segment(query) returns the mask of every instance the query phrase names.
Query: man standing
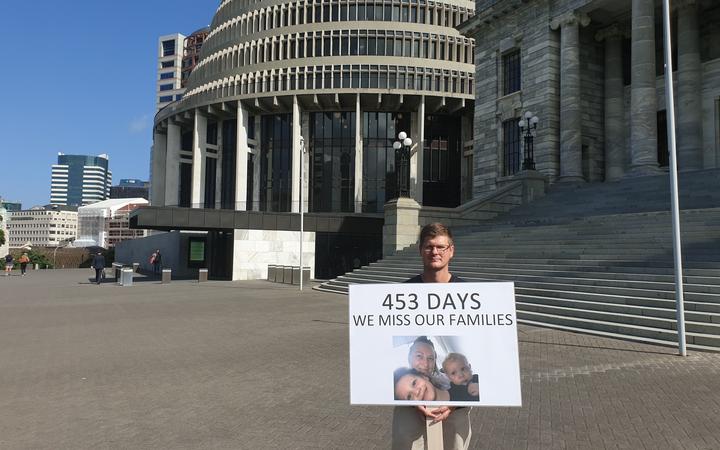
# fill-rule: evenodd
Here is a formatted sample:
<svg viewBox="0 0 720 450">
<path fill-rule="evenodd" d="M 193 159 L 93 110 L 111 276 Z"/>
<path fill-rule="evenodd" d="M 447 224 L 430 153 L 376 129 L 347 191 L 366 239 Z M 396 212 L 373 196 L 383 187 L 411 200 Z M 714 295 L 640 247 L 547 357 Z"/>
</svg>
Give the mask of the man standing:
<svg viewBox="0 0 720 450">
<path fill-rule="evenodd" d="M 102 275 L 104 271 L 105 265 L 105 259 L 101 252 L 98 252 L 93 259 L 92 266 L 95 270 L 95 283 L 99 285 L 101 281 Z"/>
<path fill-rule="evenodd" d="M 161 253 L 159 249 L 157 249 L 153 254 L 151 257 L 151 262 L 153 266 L 153 272 L 156 274 L 160 274 L 161 272 L 162 257 Z"/>
<path fill-rule="evenodd" d="M 392 446 L 393 450 L 408 449 L 423 449 L 427 447 L 426 418 L 432 419 L 433 422 L 443 422 L 443 441 L 445 450 L 468 450 L 470 439 L 472 434 L 469 419 L 470 408 L 436 407 L 416 406 L 418 407 L 398 406 L 393 411 Z M 423 272 L 405 282 L 410 283 L 436 283 L 459 282 L 465 281 L 449 272 L 449 263 L 454 255 L 454 243 L 451 231 L 444 225 L 440 223 L 431 223 L 422 228 L 419 240 L 419 249 L 423 264 Z"/>
</svg>

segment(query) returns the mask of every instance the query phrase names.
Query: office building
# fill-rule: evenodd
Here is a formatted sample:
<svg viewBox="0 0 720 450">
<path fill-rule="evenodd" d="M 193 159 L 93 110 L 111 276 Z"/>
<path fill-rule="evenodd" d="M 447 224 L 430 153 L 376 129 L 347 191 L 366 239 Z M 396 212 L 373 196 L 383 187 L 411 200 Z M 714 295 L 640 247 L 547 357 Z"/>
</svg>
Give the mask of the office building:
<svg viewBox="0 0 720 450">
<path fill-rule="evenodd" d="M 129 198 L 140 198 L 149 199 L 149 182 L 136 179 L 121 179 L 117 186 L 112 186 L 110 190 L 110 199 Z"/>
<path fill-rule="evenodd" d="M 55 247 L 73 241 L 77 235 L 78 214 L 76 208 L 51 205 L 36 207 L 29 210 L 25 210 L 10 212 L 7 228 L 9 237 L 8 241 L 10 248 L 18 248 L 28 245 L 32 246 Z"/>
<path fill-rule="evenodd" d="M 112 175 L 109 169 L 109 160 L 108 155 L 102 154 L 98 156 L 82 155 L 69 155 L 62 153 L 58 153 L 58 162 L 52 166 L 51 190 L 50 203 L 55 205 L 80 206 L 109 198 Z"/>
<path fill-rule="evenodd" d="M 109 168 L 109 155 L 103 154 L 97 156 L 85 155 L 69 155 L 62 153 L 58 153 L 58 163 L 52 166 L 51 191 L 51 204 L 58 205 L 75 206 L 75 207 L 103 200 L 108 198 L 112 179 L 112 174 Z"/>
<path fill-rule="evenodd" d="M 158 55 L 157 71 L 158 75 L 156 91 L 156 105 L 158 111 L 170 103 L 181 99 L 184 91 L 181 84 L 181 78 L 184 35 L 178 33 L 159 37 L 158 42 Z"/>
</svg>

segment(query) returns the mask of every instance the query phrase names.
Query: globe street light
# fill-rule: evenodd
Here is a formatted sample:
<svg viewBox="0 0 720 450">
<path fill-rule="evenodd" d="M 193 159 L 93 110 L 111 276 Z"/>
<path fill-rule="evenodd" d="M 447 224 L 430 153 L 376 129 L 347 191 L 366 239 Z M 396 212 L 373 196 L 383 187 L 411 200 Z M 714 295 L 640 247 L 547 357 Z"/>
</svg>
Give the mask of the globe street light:
<svg viewBox="0 0 720 450">
<path fill-rule="evenodd" d="M 398 170 L 396 171 L 397 177 L 397 187 L 398 197 L 409 197 L 409 166 L 410 148 L 412 145 L 412 139 L 408 137 L 406 132 L 402 131 L 398 135 L 398 140 L 393 143 L 393 147 L 397 155 L 399 155 L 399 161 Z"/>
<path fill-rule="evenodd" d="M 529 111 L 526 111 L 518 124 L 522 133 L 524 133 L 524 158 L 522 166 L 522 170 L 535 170 L 533 143 L 534 136 L 533 133 L 536 129 L 539 121 L 538 117 Z"/>
</svg>

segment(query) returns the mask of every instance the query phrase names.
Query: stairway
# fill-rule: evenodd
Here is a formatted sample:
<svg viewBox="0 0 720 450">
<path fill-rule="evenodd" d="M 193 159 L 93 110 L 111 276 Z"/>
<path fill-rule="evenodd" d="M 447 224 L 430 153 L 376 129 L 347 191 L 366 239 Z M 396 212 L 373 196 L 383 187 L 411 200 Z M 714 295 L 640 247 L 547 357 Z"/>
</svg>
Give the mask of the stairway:
<svg viewBox="0 0 720 450">
<path fill-rule="evenodd" d="M 669 345 L 677 344 L 672 237 L 668 176 L 626 179 L 615 183 L 572 185 L 554 185 L 545 197 L 529 205 L 517 208 L 490 221 L 454 230 L 456 250 L 451 266 L 452 272 L 468 281 L 515 281 L 518 319 L 524 323 Z M 720 351 L 720 169 L 683 174 L 680 178 L 680 193 L 686 333 L 688 348 Z M 423 269 L 415 246 L 318 286 L 319 290 L 346 293 L 349 283 L 400 283 Z"/>
</svg>

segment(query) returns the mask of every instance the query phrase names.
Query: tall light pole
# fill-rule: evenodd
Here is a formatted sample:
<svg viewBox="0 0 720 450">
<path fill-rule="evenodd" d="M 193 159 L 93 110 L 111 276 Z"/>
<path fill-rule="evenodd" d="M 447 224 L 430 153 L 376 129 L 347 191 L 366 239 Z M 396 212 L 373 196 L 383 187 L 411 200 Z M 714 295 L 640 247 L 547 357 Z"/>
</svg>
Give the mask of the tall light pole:
<svg viewBox="0 0 720 450">
<path fill-rule="evenodd" d="M 665 79 L 668 145 L 669 145 L 671 190 L 671 209 L 673 236 L 674 266 L 676 293 L 676 316 L 678 336 L 678 351 L 681 356 L 687 356 L 685 334 L 684 311 L 684 298 L 682 272 L 681 238 L 680 233 L 679 206 L 677 172 L 676 142 L 675 129 L 675 116 L 672 67 L 670 9 L 669 0 L 663 0 L 663 20 L 664 42 Z"/>
<path fill-rule="evenodd" d="M 300 241 L 299 270 L 299 274 L 300 278 L 299 285 L 301 292 L 303 289 L 303 247 L 304 225 L 304 205 L 303 198 L 304 166 L 305 144 L 304 139 L 301 135 L 300 138 L 301 155 L 300 170 L 300 187 L 299 198 L 300 206 L 299 204 L 300 218 Z"/>
<path fill-rule="evenodd" d="M 406 132 L 402 131 L 398 134 L 398 140 L 393 143 L 393 148 L 398 155 L 399 153 L 399 166 L 396 171 L 397 177 L 397 185 L 398 197 L 409 197 L 409 166 L 410 148 L 412 145 L 412 139 L 408 137 Z"/>
<path fill-rule="evenodd" d="M 534 137 L 533 133 L 536 129 L 539 121 L 538 117 L 529 111 L 526 111 L 521 120 L 517 123 L 522 133 L 524 133 L 524 157 L 522 165 L 522 170 L 535 170 L 533 141 Z"/>
</svg>

